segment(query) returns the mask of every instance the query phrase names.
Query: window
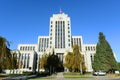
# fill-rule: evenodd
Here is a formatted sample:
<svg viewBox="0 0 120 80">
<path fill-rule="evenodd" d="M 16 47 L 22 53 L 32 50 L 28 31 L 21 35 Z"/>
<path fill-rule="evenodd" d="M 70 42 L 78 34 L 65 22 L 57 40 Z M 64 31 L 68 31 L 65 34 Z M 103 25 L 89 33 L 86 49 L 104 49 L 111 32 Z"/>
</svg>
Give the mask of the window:
<svg viewBox="0 0 120 80">
<path fill-rule="evenodd" d="M 51 44 L 52 44 L 51 40 L 50 43 Z"/>
<path fill-rule="evenodd" d="M 25 48 L 26 47 L 23 47 L 23 52 Z"/>
<path fill-rule="evenodd" d="M 52 40 L 52 37 L 50 37 L 50 40 Z"/>
<path fill-rule="evenodd" d="M 70 43 L 68 45 L 70 48 Z"/>
<path fill-rule="evenodd" d="M 70 29 L 70 27 L 67 28 Z"/>
<path fill-rule="evenodd" d="M 44 49 L 41 49 L 41 53 L 43 50 Z"/>
<path fill-rule="evenodd" d="M 35 47 L 33 47 L 33 50 L 35 50 Z"/>
<path fill-rule="evenodd" d="M 68 42 L 70 42 L 70 39 L 68 39 Z"/>
<path fill-rule="evenodd" d="M 32 47 L 29 49 L 32 50 Z"/>
<path fill-rule="evenodd" d="M 85 47 L 86 49 L 87 52 L 87 47 Z"/>
<path fill-rule="evenodd" d="M 91 52 L 93 50 L 91 46 Z"/>
<path fill-rule="evenodd" d="M 93 47 L 94 52 L 95 51 L 95 47 Z"/>
<path fill-rule="evenodd" d="M 70 35 L 67 36 L 70 37 Z"/>
<path fill-rule="evenodd" d="M 90 47 L 88 47 L 89 52 L 90 51 Z"/>
<path fill-rule="evenodd" d="M 20 47 L 20 50 L 22 50 L 22 47 Z"/>
<path fill-rule="evenodd" d="M 52 32 L 50 35 L 52 36 Z"/>
<path fill-rule="evenodd" d="M 65 26 L 65 21 L 63 21 L 63 26 Z"/>
<path fill-rule="evenodd" d="M 27 47 L 24 49 L 27 50 Z"/>
<path fill-rule="evenodd" d="M 51 20 L 51 25 L 53 23 Z"/>
<path fill-rule="evenodd" d="M 29 48 L 28 46 L 28 52 L 29 50 L 30 46 Z"/>
</svg>

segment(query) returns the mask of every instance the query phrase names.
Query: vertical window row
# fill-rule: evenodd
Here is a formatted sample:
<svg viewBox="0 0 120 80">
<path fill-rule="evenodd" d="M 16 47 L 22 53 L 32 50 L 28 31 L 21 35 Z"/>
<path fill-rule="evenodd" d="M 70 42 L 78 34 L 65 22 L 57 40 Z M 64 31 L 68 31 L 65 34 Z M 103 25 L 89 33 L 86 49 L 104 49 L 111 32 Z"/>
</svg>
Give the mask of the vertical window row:
<svg viewBox="0 0 120 80">
<path fill-rule="evenodd" d="M 56 44 L 55 42 L 55 48 L 65 48 L 65 21 L 56 21 L 55 24 L 55 40 Z"/>
<path fill-rule="evenodd" d="M 63 21 L 63 48 L 65 48 L 65 21 Z"/>
<path fill-rule="evenodd" d="M 72 46 L 77 45 L 79 46 L 80 50 L 81 51 L 82 51 L 82 47 L 81 38 L 77 37 L 79 38 L 72 38 L 72 42 L 71 40 Z"/>
<path fill-rule="evenodd" d="M 79 38 L 79 45 L 80 51 L 82 51 L 82 47 L 81 38 Z"/>
<path fill-rule="evenodd" d="M 57 43 L 58 39 L 57 36 L 58 30 L 57 32 L 58 27 L 57 29 L 58 25 L 57 20 L 55 23 L 55 48 L 57 48 Z"/>
<path fill-rule="evenodd" d="M 29 68 L 30 57 L 30 53 L 20 53 L 22 54 L 17 54 L 18 57 L 16 58 L 19 60 L 16 60 L 20 62 L 18 62 L 19 64 L 19 68 Z"/>
<path fill-rule="evenodd" d="M 39 45 L 39 51 L 42 52 L 46 51 L 46 49 L 47 49 L 49 45 L 48 46 L 49 42 L 49 38 L 40 38 Z"/>
</svg>

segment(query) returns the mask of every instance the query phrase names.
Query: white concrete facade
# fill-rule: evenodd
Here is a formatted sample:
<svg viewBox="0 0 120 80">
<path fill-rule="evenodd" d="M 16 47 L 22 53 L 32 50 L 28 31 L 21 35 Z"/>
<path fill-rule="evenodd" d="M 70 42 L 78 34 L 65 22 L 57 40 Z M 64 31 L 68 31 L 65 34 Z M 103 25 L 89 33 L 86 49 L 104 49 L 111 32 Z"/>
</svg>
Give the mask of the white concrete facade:
<svg viewBox="0 0 120 80">
<path fill-rule="evenodd" d="M 28 54 L 29 56 L 29 58 L 25 58 L 26 59 L 29 59 L 28 63 L 29 65 L 25 67 L 21 67 L 24 71 L 24 69 L 27 70 L 32 70 L 34 69 L 34 65 L 36 65 L 38 69 L 39 59 L 44 53 L 48 53 L 48 54 L 52 52 L 52 49 L 54 49 L 55 54 L 58 55 L 58 56 L 64 64 L 64 59 L 65 55 L 69 52 L 72 52 L 72 46 L 75 45 L 79 45 L 80 49 L 80 51 L 84 56 L 85 62 L 86 68 L 87 66 L 87 71 L 90 72 L 92 71 L 92 62 L 94 55 L 94 54 L 96 51 L 96 44 L 83 44 L 83 41 L 82 36 L 72 36 L 71 33 L 71 22 L 70 18 L 67 14 L 63 13 L 58 13 L 60 14 L 54 14 L 52 15 L 54 16 L 50 17 L 49 36 L 38 36 L 38 44 L 19 44 L 18 46 L 18 50 L 19 50 L 21 54 L 25 55 Z M 35 61 L 35 57 L 37 57 L 36 64 Z M 22 59 L 24 60 L 24 59 L 23 57 Z M 26 62 L 25 64 L 27 64 Z M 23 64 L 24 66 L 24 63 Z"/>
</svg>

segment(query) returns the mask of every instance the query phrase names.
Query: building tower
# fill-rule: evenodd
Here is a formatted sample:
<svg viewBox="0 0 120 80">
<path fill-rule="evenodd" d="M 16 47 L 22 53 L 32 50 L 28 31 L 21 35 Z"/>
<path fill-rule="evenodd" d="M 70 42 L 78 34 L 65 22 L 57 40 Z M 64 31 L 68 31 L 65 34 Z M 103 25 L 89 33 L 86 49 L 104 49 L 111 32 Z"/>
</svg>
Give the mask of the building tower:
<svg viewBox="0 0 120 80">
<path fill-rule="evenodd" d="M 60 10 L 60 13 L 58 14 L 53 14 L 52 18 L 51 16 L 50 19 L 50 28 L 49 37 L 50 37 L 49 41 L 50 41 L 49 47 L 52 51 L 52 48 L 54 48 L 55 52 L 61 60 L 63 63 L 63 56 L 65 52 L 66 54 L 66 49 L 71 49 L 71 28 L 70 17 L 68 17 L 68 15 L 62 12 L 61 8 Z"/>
<path fill-rule="evenodd" d="M 50 43 L 49 47 L 51 48 L 60 49 L 71 48 L 71 28 L 70 21 L 70 17 L 67 17 L 69 16 L 65 14 L 60 11 L 60 14 L 53 14 L 53 15 L 50 19 L 50 34 L 49 32 L 50 39 Z"/>
</svg>

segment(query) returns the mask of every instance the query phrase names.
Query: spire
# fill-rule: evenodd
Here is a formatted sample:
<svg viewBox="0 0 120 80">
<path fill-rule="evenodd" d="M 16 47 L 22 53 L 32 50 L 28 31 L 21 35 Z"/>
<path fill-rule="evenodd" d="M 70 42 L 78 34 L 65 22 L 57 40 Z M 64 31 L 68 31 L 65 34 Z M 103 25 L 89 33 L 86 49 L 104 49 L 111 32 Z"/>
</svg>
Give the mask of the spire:
<svg viewBox="0 0 120 80">
<path fill-rule="evenodd" d="M 60 10 L 60 14 L 62 14 L 63 13 L 61 7 Z"/>
</svg>

